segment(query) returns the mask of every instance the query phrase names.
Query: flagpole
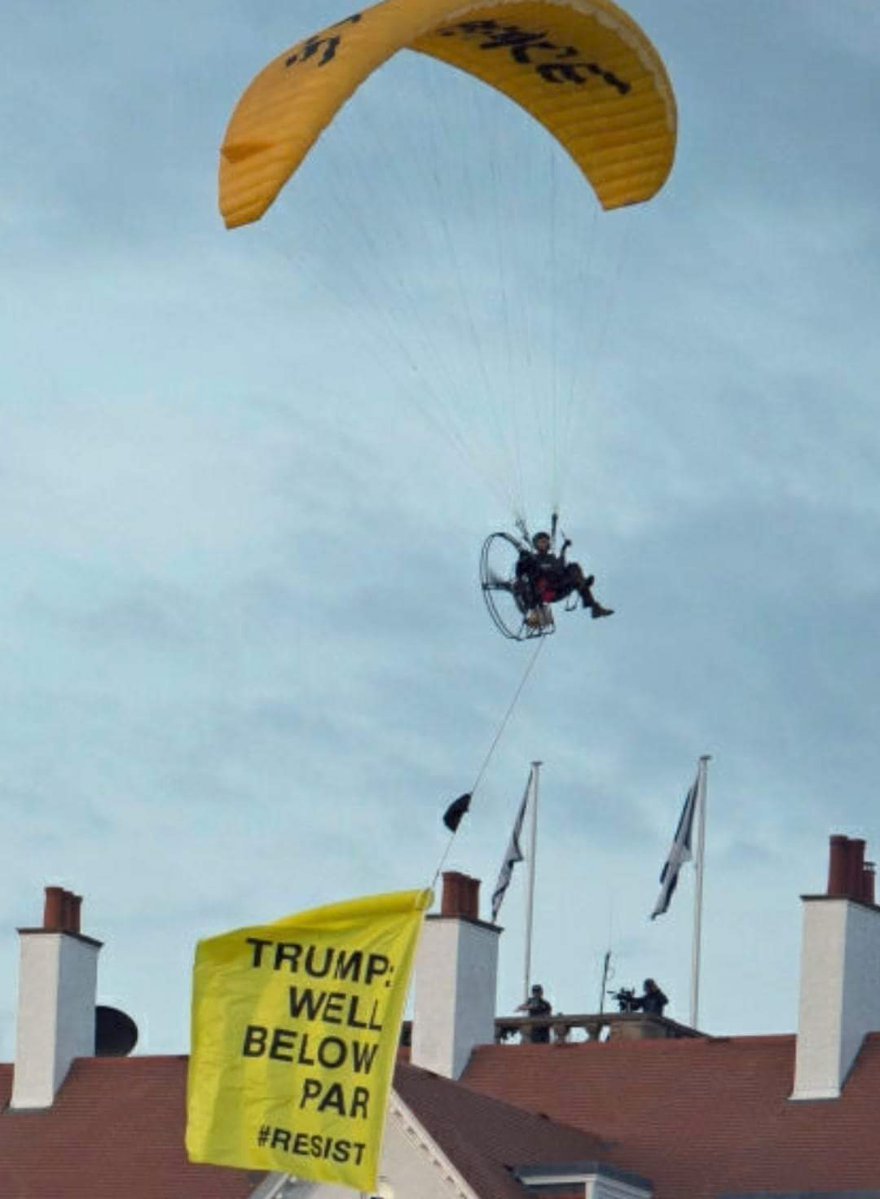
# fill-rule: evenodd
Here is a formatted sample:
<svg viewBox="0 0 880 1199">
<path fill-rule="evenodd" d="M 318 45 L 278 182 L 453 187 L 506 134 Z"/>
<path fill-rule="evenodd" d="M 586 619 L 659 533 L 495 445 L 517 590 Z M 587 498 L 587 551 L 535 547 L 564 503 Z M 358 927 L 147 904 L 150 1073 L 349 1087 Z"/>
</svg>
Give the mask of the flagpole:
<svg viewBox="0 0 880 1199">
<path fill-rule="evenodd" d="M 606 990 L 609 977 L 611 957 L 612 955 L 610 947 L 604 954 L 602 979 L 600 989 L 599 1015 L 604 1013 L 604 1002 L 606 994 Z"/>
<path fill-rule="evenodd" d="M 697 851 L 695 862 L 694 920 L 693 934 L 690 1007 L 690 1026 L 694 1028 L 698 1027 L 702 913 L 703 893 L 703 874 L 706 826 L 706 785 L 707 765 L 712 755 L 703 755 L 699 758 L 696 806 L 698 810 L 699 824 Z"/>
<path fill-rule="evenodd" d="M 527 999 L 530 993 L 531 971 L 531 958 L 534 900 L 535 869 L 537 830 L 538 786 L 539 769 L 542 763 L 534 760 L 531 764 L 530 784 L 531 796 L 531 816 L 528 883 L 527 888 L 527 902 L 524 969 L 524 995 Z"/>
</svg>

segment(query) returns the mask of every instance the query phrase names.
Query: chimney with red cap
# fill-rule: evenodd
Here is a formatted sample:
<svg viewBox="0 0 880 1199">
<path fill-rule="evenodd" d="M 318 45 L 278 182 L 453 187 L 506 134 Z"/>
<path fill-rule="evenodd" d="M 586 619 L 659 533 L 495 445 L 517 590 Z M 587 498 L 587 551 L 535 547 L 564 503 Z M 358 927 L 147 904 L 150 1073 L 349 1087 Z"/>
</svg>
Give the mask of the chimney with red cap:
<svg viewBox="0 0 880 1199">
<path fill-rule="evenodd" d="M 834 834 L 830 839 L 827 894 L 804 896 L 800 1002 L 793 1100 L 833 1099 L 839 1096 L 867 1032 L 880 1030 L 880 909 L 874 904 L 874 865 L 865 861 L 865 841 Z"/>
<path fill-rule="evenodd" d="M 16 1052 L 11 1107 L 20 1110 L 50 1108 L 74 1058 L 94 1055 L 97 958 L 101 943 L 80 933 L 81 897 L 60 887 L 46 887 L 43 927 L 19 929 L 21 941 Z"/>
<path fill-rule="evenodd" d="M 411 1059 L 414 1064 L 456 1080 L 463 1072 L 473 1047 L 494 1042 L 499 927 L 479 920 L 479 881 L 456 871 L 443 874 L 443 885 L 440 914 L 427 916 L 415 968 L 415 994 Z"/>
</svg>

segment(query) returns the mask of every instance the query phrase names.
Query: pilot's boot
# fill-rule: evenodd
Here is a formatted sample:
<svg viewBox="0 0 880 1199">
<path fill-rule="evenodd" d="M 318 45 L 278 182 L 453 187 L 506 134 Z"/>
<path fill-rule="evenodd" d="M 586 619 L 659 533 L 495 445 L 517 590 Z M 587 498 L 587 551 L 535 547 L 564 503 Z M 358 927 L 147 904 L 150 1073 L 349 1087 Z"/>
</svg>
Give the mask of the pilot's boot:
<svg viewBox="0 0 880 1199">
<path fill-rule="evenodd" d="M 592 593 L 592 585 L 595 581 L 595 577 L 591 575 L 585 579 L 580 591 L 583 607 L 591 610 L 592 619 L 596 619 L 609 616 L 613 614 L 613 610 L 602 605 L 596 600 Z"/>
</svg>

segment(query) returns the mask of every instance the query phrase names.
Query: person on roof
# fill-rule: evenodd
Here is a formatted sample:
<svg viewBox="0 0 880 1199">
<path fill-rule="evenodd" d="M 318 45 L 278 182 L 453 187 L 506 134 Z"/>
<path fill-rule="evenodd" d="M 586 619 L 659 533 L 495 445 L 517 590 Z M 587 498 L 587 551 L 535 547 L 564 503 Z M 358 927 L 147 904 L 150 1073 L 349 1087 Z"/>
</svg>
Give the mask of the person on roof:
<svg viewBox="0 0 880 1199">
<path fill-rule="evenodd" d="M 534 984 L 531 988 L 531 993 L 524 1003 L 517 1007 L 516 1011 L 526 1012 L 529 1018 L 548 1016 L 552 1013 L 552 1006 L 544 997 L 542 985 Z M 550 1039 L 550 1023 L 543 1025 L 536 1025 L 523 1030 L 524 1039 L 528 1038 L 532 1043 L 548 1043 Z"/>
<path fill-rule="evenodd" d="M 663 1009 L 668 1003 L 668 999 L 654 980 L 650 978 L 644 980 L 643 987 L 644 991 L 643 995 L 632 999 L 632 1010 L 638 1010 L 639 1008 L 647 1014 L 663 1015 Z"/>
<path fill-rule="evenodd" d="M 556 602 L 576 591 L 580 596 L 583 607 L 591 609 L 593 619 L 613 615 L 613 609 L 607 608 L 598 602 L 591 591 L 596 578 L 592 575 L 586 576 L 578 563 L 566 561 L 566 552 L 571 544 L 569 539 L 564 540 L 559 556 L 552 552 L 552 537 L 546 532 L 539 532 L 532 538 L 531 549 L 523 547 L 515 568 L 517 581 L 526 583 L 535 607 Z"/>
</svg>

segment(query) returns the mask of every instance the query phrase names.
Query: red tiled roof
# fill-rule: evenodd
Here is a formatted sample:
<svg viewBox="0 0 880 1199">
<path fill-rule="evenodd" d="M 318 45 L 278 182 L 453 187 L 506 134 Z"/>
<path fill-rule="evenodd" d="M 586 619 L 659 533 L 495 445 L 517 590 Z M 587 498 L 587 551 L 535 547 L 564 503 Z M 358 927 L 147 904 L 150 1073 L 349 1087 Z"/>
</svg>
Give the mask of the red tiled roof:
<svg viewBox="0 0 880 1199">
<path fill-rule="evenodd" d="M 184 1150 L 185 1106 L 187 1058 L 151 1057 L 76 1059 L 51 1109 L 37 1112 L 15 1112 L 8 1109 L 13 1067 L 0 1064 L 0 1196 L 9 1199 L 155 1199 L 246 1199 L 265 1175 L 189 1163 Z"/>
<path fill-rule="evenodd" d="M 880 1033 L 868 1035 L 839 1100 L 789 1101 L 793 1081 L 795 1036 L 591 1042 L 568 1044 L 477 1047 L 461 1081 L 469 1088 L 569 1124 L 613 1143 L 610 1161 L 653 1181 L 657 1199 L 702 1199 L 723 1194 L 880 1190 Z"/>
<path fill-rule="evenodd" d="M 9 1111 L 13 1067 L 0 1064 L 0 1197 L 8 1199 L 150 1199 L 247 1199 L 264 1174 L 191 1164 L 186 1158 L 184 1143 L 187 1057 L 77 1058 L 51 1109 L 37 1112 Z M 404 1063 L 397 1066 L 394 1088 L 482 1199 L 523 1199 L 527 1192 L 514 1179 L 510 1166 L 599 1158 L 607 1148 L 599 1139 L 558 1125 L 509 1104 L 469 1091 L 452 1082 Z"/>
<path fill-rule="evenodd" d="M 402 1062 L 398 1064 L 395 1085 L 399 1095 L 482 1199 L 522 1199 L 526 1192 L 511 1173 L 518 1166 L 595 1161 L 651 1179 L 658 1199 L 715 1199 L 719 1196 L 880 1190 L 880 1032 L 868 1036 L 839 1100 L 790 1102 L 795 1050 L 794 1036 L 626 1041 L 478 1047 L 458 1085 Z M 261 1174 L 189 1164 L 184 1148 L 186 1057 L 77 1059 L 51 1110 L 19 1114 L 8 1110 L 12 1068 L 0 1065 L 0 1196 L 4 1199 L 224 1199 L 247 1199 L 262 1178 Z"/>
<path fill-rule="evenodd" d="M 522 1109 L 463 1088 L 458 1084 L 419 1068 L 399 1063 L 395 1073 L 395 1090 L 417 1117 L 430 1135 L 482 1199 L 523 1199 L 529 1192 L 514 1179 L 512 1169 L 518 1166 L 596 1161 L 608 1157 L 608 1147 L 599 1138 L 532 1114 Z"/>
</svg>

